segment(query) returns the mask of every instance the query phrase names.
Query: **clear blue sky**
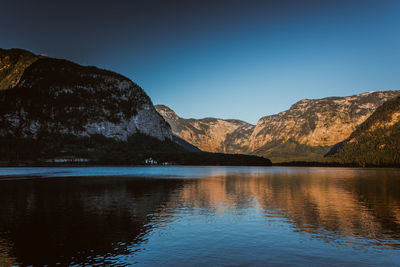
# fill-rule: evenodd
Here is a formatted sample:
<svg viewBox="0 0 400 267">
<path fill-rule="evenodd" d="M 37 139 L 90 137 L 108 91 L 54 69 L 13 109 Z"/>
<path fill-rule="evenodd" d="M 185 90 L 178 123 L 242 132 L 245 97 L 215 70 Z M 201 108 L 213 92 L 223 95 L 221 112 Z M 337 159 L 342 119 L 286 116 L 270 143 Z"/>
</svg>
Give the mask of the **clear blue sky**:
<svg viewBox="0 0 400 267">
<path fill-rule="evenodd" d="M 164 104 L 173 108 L 180 116 L 197 118 L 208 117 L 235 118 L 255 123 L 260 117 L 282 111 L 300 99 L 350 95 L 368 91 L 400 89 L 400 0 L 370 0 L 292 1 L 288 0 L 264 1 L 237 1 L 233 0 L 209 1 L 170 1 L 166 0 L 158 1 L 14 1 L 5 0 L 1 5 L 0 47 L 6 48 L 17 47 L 54 57 L 64 58 L 86 65 L 94 65 L 118 72 L 130 78 L 143 88 L 156 104 Z"/>
</svg>

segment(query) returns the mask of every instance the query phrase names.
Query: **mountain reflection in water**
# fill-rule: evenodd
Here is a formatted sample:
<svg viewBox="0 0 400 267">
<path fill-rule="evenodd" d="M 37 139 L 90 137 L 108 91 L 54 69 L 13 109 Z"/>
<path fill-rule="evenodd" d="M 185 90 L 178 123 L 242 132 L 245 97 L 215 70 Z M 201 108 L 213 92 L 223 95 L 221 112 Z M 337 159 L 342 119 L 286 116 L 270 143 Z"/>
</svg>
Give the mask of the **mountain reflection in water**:
<svg viewBox="0 0 400 267">
<path fill-rule="evenodd" d="M 215 265 L 250 264 L 254 265 L 292 263 L 374 263 L 378 264 L 400 262 L 400 170 L 391 169 L 290 168 L 212 168 L 213 176 L 165 179 L 124 177 L 76 177 L 18 180 L 0 180 L 0 264 L 71 265 L 96 264 L 183 265 L 211 264 Z M 190 167 L 187 171 L 190 177 Z"/>
</svg>

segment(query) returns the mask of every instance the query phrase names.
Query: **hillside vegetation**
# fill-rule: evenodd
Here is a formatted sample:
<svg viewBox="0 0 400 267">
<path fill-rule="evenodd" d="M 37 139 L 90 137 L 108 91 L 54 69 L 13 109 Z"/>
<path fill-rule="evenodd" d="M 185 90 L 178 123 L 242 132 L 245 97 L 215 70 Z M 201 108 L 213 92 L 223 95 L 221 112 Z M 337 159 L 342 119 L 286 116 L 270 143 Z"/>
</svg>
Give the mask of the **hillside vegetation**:
<svg viewBox="0 0 400 267">
<path fill-rule="evenodd" d="M 270 160 L 261 157 L 253 156 L 203 152 L 191 152 L 171 140 L 166 140 L 162 141 L 156 138 L 139 133 L 129 136 L 126 141 L 118 140 L 100 135 L 93 135 L 89 137 L 79 137 L 72 135 L 52 134 L 41 135 L 36 138 L 18 138 L 11 136 L 0 136 L 0 162 L 7 165 L 36 164 L 40 165 L 45 164 L 78 164 L 82 165 L 89 164 L 114 165 L 145 165 L 147 160 L 151 159 L 153 164 L 203 165 L 260 166 L 271 166 Z"/>
<path fill-rule="evenodd" d="M 358 126 L 348 139 L 338 144 L 332 148 L 326 156 L 329 159 L 336 160 L 341 163 L 354 163 L 361 166 L 400 166 L 400 96 L 388 101 L 378 108 L 365 122 Z"/>
</svg>

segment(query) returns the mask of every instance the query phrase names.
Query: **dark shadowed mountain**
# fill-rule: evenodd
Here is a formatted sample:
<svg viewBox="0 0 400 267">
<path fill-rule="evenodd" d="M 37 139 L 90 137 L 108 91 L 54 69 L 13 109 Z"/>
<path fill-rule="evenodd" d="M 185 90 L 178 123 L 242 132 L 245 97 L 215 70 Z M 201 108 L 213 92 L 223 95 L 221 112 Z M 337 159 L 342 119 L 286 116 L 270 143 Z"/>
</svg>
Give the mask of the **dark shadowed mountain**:
<svg viewBox="0 0 400 267">
<path fill-rule="evenodd" d="M 29 65 L 25 70 L 18 83 L 11 89 L 1 91 L 0 100 L 1 105 L 0 112 L 1 135 L 9 134 L 19 137 L 29 137 L 36 138 L 39 134 L 54 133 L 70 134 L 76 136 L 88 136 L 94 134 L 98 134 L 108 137 L 124 140 L 130 135 L 139 132 L 163 140 L 172 138 L 170 127 L 155 110 L 150 99 L 140 87 L 125 77 L 116 73 L 92 67 L 81 66 L 66 60 L 47 58 L 40 58 Z M 14 50 L 10 50 L 11 55 L 15 54 Z M 16 65 L 22 64 L 19 60 Z"/>
<path fill-rule="evenodd" d="M 214 154 L 202 152 L 194 146 L 173 135 L 170 126 L 156 110 L 147 94 L 136 84 L 120 74 L 90 66 L 82 66 L 66 60 L 37 56 L 21 49 L 1 50 L 0 59 L 1 88 L 0 93 L 0 161 L 20 163 L 24 161 L 55 162 L 94 162 L 104 164 L 142 164 L 150 157 L 157 163 L 166 162 L 174 164 L 209 165 L 269 165 L 270 161 L 264 158 L 251 156 Z"/>
</svg>

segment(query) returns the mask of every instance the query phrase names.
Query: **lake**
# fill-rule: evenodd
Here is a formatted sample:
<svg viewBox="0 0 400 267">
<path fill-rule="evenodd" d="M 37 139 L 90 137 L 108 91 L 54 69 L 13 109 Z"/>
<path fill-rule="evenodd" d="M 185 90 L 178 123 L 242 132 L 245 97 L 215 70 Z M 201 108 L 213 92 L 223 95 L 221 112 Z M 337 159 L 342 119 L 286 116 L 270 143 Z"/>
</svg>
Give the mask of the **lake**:
<svg viewBox="0 0 400 267">
<path fill-rule="evenodd" d="M 124 266 L 128 265 L 147 266 L 215 266 L 336 265 L 359 266 L 372 265 L 395 265 L 400 263 L 400 169 L 390 169 L 272 167 L 93 167 L 71 168 L 0 168 L 0 266 L 17 265 L 102 265 Z"/>
</svg>

